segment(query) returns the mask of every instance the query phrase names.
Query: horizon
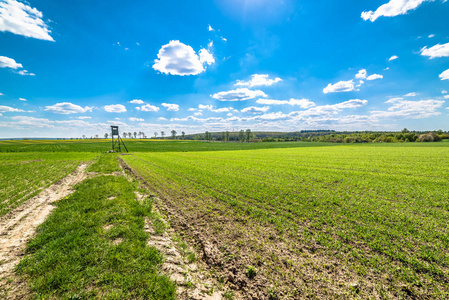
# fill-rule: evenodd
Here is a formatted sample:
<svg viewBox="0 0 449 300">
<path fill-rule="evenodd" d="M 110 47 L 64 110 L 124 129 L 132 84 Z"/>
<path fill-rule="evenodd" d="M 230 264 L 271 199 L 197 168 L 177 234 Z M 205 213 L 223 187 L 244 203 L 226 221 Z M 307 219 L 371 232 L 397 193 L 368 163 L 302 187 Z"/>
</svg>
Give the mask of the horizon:
<svg viewBox="0 0 449 300">
<path fill-rule="evenodd" d="M 0 0 L 0 117 L 1 139 L 21 138 L 62 138 L 102 135 L 110 132 L 110 125 L 119 125 L 125 132 L 144 131 L 149 138 L 155 132 L 175 130 L 189 134 L 250 129 L 255 132 L 291 132 L 305 130 L 369 131 L 400 131 L 404 128 L 414 131 L 448 130 L 449 67 L 449 3 L 444 0 L 421 0 L 331 1 L 307 3 L 291 0 L 248 0 L 178 1 L 151 3 L 144 1 L 125 3 L 113 0 L 106 4 L 83 0 L 75 3 L 56 2 L 48 0 L 34 1 Z"/>
</svg>

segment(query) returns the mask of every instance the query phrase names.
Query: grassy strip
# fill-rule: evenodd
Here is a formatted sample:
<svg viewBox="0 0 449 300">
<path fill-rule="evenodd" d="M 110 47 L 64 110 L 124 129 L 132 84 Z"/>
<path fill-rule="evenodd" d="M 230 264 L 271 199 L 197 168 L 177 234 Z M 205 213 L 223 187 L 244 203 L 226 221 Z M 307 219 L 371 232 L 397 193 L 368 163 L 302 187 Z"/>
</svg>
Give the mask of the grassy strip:
<svg viewBox="0 0 449 300">
<path fill-rule="evenodd" d="M 136 187 L 123 177 L 101 176 L 85 181 L 76 187 L 76 192 L 69 197 L 57 202 L 57 209 L 38 229 L 38 234 L 27 246 L 28 255 L 19 264 L 16 271 L 29 279 L 36 298 L 43 299 L 53 298 L 82 299 L 100 298 L 105 299 L 174 299 L 176 286 L 167 277 L 158 274 L 158 268 L 162 260 L 161 254 L 154 248 L 146 245 L 148 237 L 143 229 L 145 216 L 151 215 L 151 205 L 148 201 L 143 203 L 136 201 L 134 192 Z"/>
<path fill-rule="evenodd" d="M 109 174 L 118 171 L 120 171 L 120 169 L 117 162 L 117 154 L 115 153 L 103 153 L 98 157 L 97 161 L 92 164 L 88 169 L 87 171 L 90 172 L 95 172 L 105 174 Z"/>
</svg>

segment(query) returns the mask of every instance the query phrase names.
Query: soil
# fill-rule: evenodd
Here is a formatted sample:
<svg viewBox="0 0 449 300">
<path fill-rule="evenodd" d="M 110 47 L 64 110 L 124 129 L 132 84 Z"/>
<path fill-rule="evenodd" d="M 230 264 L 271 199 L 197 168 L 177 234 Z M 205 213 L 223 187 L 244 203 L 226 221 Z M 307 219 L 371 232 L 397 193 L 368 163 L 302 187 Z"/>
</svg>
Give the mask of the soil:
<svg viewBox="0 0 449 300">
<path fill-rule="evenodd" d="M 67 196 L 73 192 L 71 188 L 76 184 L 84 180 L 86 176 L 85 171 L 87 164 L 83 163 L 73 172 L 12 211 L 0 218 L 0 296 L 4 299 L 25 299 L 29 293 L 26 283 L 19 281 L 14 275 L 14 268 L 19 262 L 23 256 L 25 247 L 28 241 L 34 236 L 36 229 L 49 215 L 54 208 L 52 203 L 61 199 Z"/>
</svg>

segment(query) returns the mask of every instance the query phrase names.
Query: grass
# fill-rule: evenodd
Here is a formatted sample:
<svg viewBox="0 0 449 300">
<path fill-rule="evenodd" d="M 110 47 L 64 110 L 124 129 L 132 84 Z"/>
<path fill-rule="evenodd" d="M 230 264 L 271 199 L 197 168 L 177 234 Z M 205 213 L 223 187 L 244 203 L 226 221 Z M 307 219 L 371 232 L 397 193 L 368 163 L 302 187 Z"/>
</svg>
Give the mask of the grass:
<svg viewBox="0 0 449 300">
<path fill-rule="evenodd" d="M 43 189 L 55 182 L 61 179 L 76 169 L 80 162 L 92 160 L 96 155 L 92 153 L 0 153 L 0 216 L 4 215 L 37 194 Z"/>
<path fill-rule="evenodd" d="M 448 184 L 449 170 L 443 162 L 449 159 L 448 146 L 429 147 L 418 143 L 410 146 L 355 145 L 317 148 L 311 147 L 279 149 L 180 153 L 138 153 L 122 158 L 151 185 L 152 192 L 168 200 L 192 220 L 201 218 L 195 226 L 200 226 L 206 222 L 216 238 L 236 255 L 245 250 L 252 257 L 261 254 L 264 275 L 286 283 L 289 277 L 297 284 L 303 285 L 303 292 L 318 296 L 311 282 L 318 280 L 307 271 L 322 277 L 323 270 L 333 270 L 335 263 L 348 272 L 342 278 L 361 278 L 365 285 L 371 286 L 380 293 L 387 286 L 386 294 L 395 297 L 407 296 L 442 297 L 449 295 L 449 231 L 447 226 L 449 219 Z M 320 279 L 332 295 L 334 274 Z M 351 295 L 354 290 L 349 287 L 336 287 L 345 295 Z M 279 244 L 286 248 L 287 255 L 280 253 L 275 248 Z M 228 226 L 223 224 L 222 215 L 232 220 Z M 291 259 L 291 268 L 282 267 L 287 259 Z M 257 264 L 254 258 L 245 265 Z M 321 261 L 313 261 L 316 256 L 322 257 Z"/>
<path fill-rule="evenodd" d="M 28 278 L 36 299 L 51 299 L 55 298 L 74 299 L 89 299 L 93 298 L 112 299 L 173 299 L 175 295 L 175 284 L 166 277 L 159 274 L 159 268 L 163 257 L 155 248 L 146 246 L 148 236 L 143 229 L 145 216 L 151 216 L 151 203 L 141 203 L 135 199 L 135 184 L 122 177 L 108 176 L 100 176 L 85 181 L 77 186 L 75 193 L 57 203 L 57 208 L 52 214 L 38 229 L 38 235 L 27 245 L 27 255 L 17 267 L 17 273 Z M 102 157 L 99 161 L 104 161 Z"/>
</svg>

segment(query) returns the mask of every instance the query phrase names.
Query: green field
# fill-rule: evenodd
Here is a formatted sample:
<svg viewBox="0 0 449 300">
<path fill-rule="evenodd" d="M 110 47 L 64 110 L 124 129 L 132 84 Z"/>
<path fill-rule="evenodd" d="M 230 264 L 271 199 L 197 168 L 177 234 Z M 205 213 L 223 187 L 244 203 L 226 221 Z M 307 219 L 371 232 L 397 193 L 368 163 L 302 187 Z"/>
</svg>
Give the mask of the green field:
<svg viewBox="0 0 449 300">
<path fill-rule="evenodd" d="M 24 153 L 0 153 L 0 216 L 2 216 L 22 203 L 35 195 L 41 190 L 64 177 L 71 172 L 83 161 L 88 161 L 98 156 L 91 153 L 41 153 L 28 152 Z"/>
<path fill-rule="evenodd" d="M 342 145 L 293 142 L 285 143 L 227 143 L 192 141 L 135 141 L 126 141 L 131 155 L 118 156 L 153 195 L 160 198 L 159 205 L 171 218 L 173 227 L 202 253 L 217 281 L 244 294 L 263 295 L 273 298 L 424 298 L 443 299 L 449 297 L 449 184 L 449 142 L 423 143 Z M 111 147 L 106 141 L 89 141 L 0 141 L 1 178 L 0 200 L 8 204 L 3 211 L 26 200 L 35 191 L 49 185 L 74 169 L 79 162 L 98 158 L 89 171 L 104 173 L 116 171 L 115 154 L 98 155 Z M 82 215 L 96 220 L 98 228 L 111 220 L 103 219 L 104 199 L 97 199 L 99 209 L 90 214 L 90 208 L 83 208 L 96 193 L 95 188 L 104 184 L 99 178 L 97 183 L 87 181 L 81 196 L 74 196 L 58 205 L 58 210 L 49 219 L 47 236 L 58 236 L 57 226 L 65 214 Z M 53 242 L 44 235 L 31 243 L 29 250 L 34 256 L 21 264 L 21 271 L 30 274 L 41 268 L 39 256 L 49 244 L 65 242 L 61 240 Z M 52 283 L 38 281 L 38 272 L 32 285 L 43 295 L 71 296 L 71 292 L 52 292 Z M 115 286 L 115 292 L 124 297 L 138 297 L 134 291 Z M 153 280 L 155 267 L 148 267 L 148 277 L 131 280 L 141 280 L 139 284 Z M 72 292 L 84 279 L 77 278 L 73 284 L 63 288 Z M 216 250 L 211 258 L 203 247 L 212 243 Z M 57 256 L 62 266 L 71 253 L 67 251 Z M 96 231 L 89 239 L 104 239 L 104 233 Z M 135 244 L 142 242 L 137 224 Z M 112 184 L 125 187 L 126 181 L 117 180 Z M 156 295 L 153 289 L 142 291 L 146 295 Z M 128 207 L 133 199 L 116 204 Z M 5 182 L 10 177 L 18 185 Z"/>
</svg>

